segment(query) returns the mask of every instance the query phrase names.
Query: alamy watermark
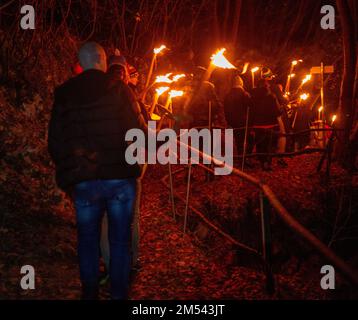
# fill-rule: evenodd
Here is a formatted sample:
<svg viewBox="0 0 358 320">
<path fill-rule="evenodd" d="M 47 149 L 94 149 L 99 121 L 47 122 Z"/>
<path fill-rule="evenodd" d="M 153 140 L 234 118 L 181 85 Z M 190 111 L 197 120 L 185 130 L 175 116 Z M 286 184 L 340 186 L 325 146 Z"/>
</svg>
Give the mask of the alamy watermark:
<svg viewBox="0 0 358 320">
<path fill-rule="evenodd" d="M 29 265 L 26 265 L 21 267 L 20 273 L 25 275 L 21 278 L 20 285 L 23 290 L 34 290 L 35 288 L 35 270 L 33 266 Z"/>
<path fill-rule="evenodd" d="M 228 175 L 232 172 L 233 160 L 233 129 L 214 129 L 211 131 L 205 128 L 199 130 L 195 128 L 189 129 L 180 129 L 179 138 L 173 129 L 163 129 L 156 132 L 156 121 L 148 121 L 148 131 L 146 134 L 140 129 L 135 128 L 127 131 L 125 138 L 126 142 L 132 142 L 127 148 L 125 154 L 125 158 L 128 164 L 146 164 L 154 164 L 158 163 L 163 165 L 168 164 L 198 164 L 202 158 L 202 164 L 213 164 L 219 167 L 214 168 L 215 175 Z M 157 142 L 161 143 L 157 151 Z M 200 157 L 200 151 L 204 153 Z"/>
<path fill-rule="evenodd" d="M 321 28 L 325 30 L 330 29 L 335 29 L 335 8 L 331 5 L 325 5 L 321 7 L 320 13 L 325 15 L 321 18 L 320 26 L 321 24 Z"/>
</svg>

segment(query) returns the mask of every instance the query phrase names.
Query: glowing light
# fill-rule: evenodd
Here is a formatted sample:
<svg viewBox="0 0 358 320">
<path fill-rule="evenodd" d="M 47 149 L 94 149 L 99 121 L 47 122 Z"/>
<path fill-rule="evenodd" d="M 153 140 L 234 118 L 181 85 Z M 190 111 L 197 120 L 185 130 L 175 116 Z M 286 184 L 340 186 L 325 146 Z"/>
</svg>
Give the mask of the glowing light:
<svg viewBox="0 0 358 320">
<path fill-rule="evenodd" d="M 312 76 L 309 74 L 310 75 L 306 75 L 304 79 L 302 81 L 302 85 L 309 81 L 310 81 Z"/>
<path fill-rule="evenodd" d="M 288 76 L 291 78 L 295 77 L 297 75 L 293 73 L 292 73 Z"/>
<path fill-rule="evenodd" d="M 337 117 L 337 115 L 333 115 L 332 118 L 332 123 L 330 124 L 332 124 L 336 121 Z"/>
<path fill-rule="evenodd" d="M 295 60 L 293 61 L 292 62 L 293 67 L 294 66 L 298 64 L 298 62 L 299 61 Z"/>
<path fill-rule="evenodd" d="M 162 50 L 166 49 L 166 46 L 164 45 L 162 45 L 158 48 L 154 48 L 153 52 L 154 52 L 155 55 L 159 54 Z"/>
<path fill-rule="evenodd" d="M 258 71 L 259 69 L 259 67 L 255 67 L 251 69 L 251 72 L 254 73 Z"/>
<path fill-rule="evenodd" d="M 300 97 L 301 100 L 307 100 L 309 96 L 309 94 L 305 93 L 303 94 L 301 94 Z"/>
<path fill-rule="evenodd" d="M 183 96 L 184 92 L 185 91 L 177 90 L 171 90 L 169 93 L 170 98 L 178 97 Z"/>
<path fill-rule="evenodd" d="M 175 75 L 171 78 L 169 77 L 173 74 L 172 73 L 168 73 L 165 75 L 160 75 L 156 77 L 155 83 L 171 83 L 176 82 L 180 79 L 186 76 L 185 74 L 181 74 Z"/>
<path fill-rule="evenodd" d="M 173 82 L 176 82 L 180 79 L 186 77 L 186 75 L 184 74 L 179 74 L 172 77 L 172 79 Z"/>
<path fill-rule="evenodd" d="M 173 73 L 168 73 L 165 75 L 160 75 L 156 77 L 155 83 L 171 83 L 174 81 L 169 78 L 172 74 Z"/>
<path fill-rule="evenodd" d="M 162 94 L 170 89 L 169 87 L 160 87 L 156 89 L 156 92 L 158 96 L 159 98 Z"/>
<path fill-rule="evenodd" d="M 224 55 L 224 52 L 227 50 L 224 48 L 221 49 L 216 52 L 216 53 L 211 56 L 211 61 L 214 66 L 219 67 L 225 69 L 236 69 L 236 67 L 229 62 Z"/>
<path fill-rule="evenodd" d="M 323 110 L 323 106 L 320 106 L 318 110 L 319 113 L 320 111 L 320 114 Z"/>
<path fill-rule="evenodd" d="M 156 121 L 162 120 L 160 119 L 162 118 L 158 115 L 153 113 L 151 116 L 151 120 Z"/>
</svg>

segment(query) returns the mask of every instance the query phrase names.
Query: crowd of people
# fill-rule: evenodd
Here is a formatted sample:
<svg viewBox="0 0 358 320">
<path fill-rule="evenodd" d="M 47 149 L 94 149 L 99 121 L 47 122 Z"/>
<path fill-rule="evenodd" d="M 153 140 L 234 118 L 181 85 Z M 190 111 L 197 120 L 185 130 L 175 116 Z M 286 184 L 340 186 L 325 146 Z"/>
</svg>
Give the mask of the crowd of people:
<svg viewBox="0 0 358 320">
<path fill-rule="evenodd" d="M 73 198 L 76 212 L 78 235 L 78 252 L 83 299 L 98 299 L 100 277 L 99 264 L 102 256 L 109 276 L 112 299 L 126 299 L 128 293 L 130 272 L 138 261 L 138 217 L 139 213 L 138 192 L 142 170 L 138 164 L 130 165 L 125 161 L 125 150 L 127 146 L 125 135 L 129 129 L 139 128 L 147 133 L 147 123 L 151 116 L 149 112 L 150 104 L 143 97 L 140 85 L 140 75 L 135 67 L 131 66 L 123 55 L 117 51 L 107 59 L 105 51 L 99 44 L 91 42 L 83 45 L 80 49 L 78 55 L 80 67 L 76 68 L 77 75 L 56 88 L 48 135 L 48 147 L 50 155 L 56 167 L 56 178 L 58 186 Z M 210 103 L 213 116 L 211 120 L 221 122 L 235 129 L 235 136 L 238 155 L 244 151 L 251 154 L 256 147 L 263 170 L 271 170 L 271 153 L 277 151 L 278 132 L 285 132 L 290 125 L 284 108 L 288 102 L 283 93 L 282 87 L 274 82 L 274 76 L 269 68 L 262 68 L 259 80 L 255 88 L 245 89 L 243 80 L 238 73 L 232 73 L 230 89 L 224 98 L 219 98 L 213 82 L 203 80 L 206 70 L 200 67 L 193 67 L 193 77 L 186 84 L 191 100 L 174 109 L 172 118 L 177 120 L 177 126 L 199 127 L 208 126 L 209 116 L 208 107 Z"/>
</svg>

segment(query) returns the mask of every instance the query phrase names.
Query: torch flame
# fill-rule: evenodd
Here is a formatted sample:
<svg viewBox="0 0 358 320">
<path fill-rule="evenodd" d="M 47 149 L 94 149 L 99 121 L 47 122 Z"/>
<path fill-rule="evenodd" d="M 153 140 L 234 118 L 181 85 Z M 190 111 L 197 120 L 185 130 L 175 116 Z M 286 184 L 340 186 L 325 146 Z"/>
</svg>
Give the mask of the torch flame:
<svg viewBox="0 0 358 320">
<path fill-rule="evenodd" d="M 169 90 L 169 87 L 160 87 L 156 89 L 156 92 L 159 98 L 164 92 L 165 92 Z"/>
<path fill-rule="evenodd" d="M 172 77 L 172 79 L 170 79 L 170 77 L 172 74 L 173 73 L 168 73 L 165 75 L 160 75 L 156 77 L 155 83 L 171 83 L 176 82 L 181 78 L 185 77 L 187 75 L 183 74 L 179 74 Z"/>
<path fill-rule="evenodd" d="M 154 50 L 153 50 L 156 55 L 160 53 L 160 52 L 166 48 L 166 46 L 164 45 L 162 45 L 158 48 L 154 48 Z"/>
<path fill-rule="evenodd" d="M 172 83 L 173 81 L 169 78 L 172 74 L 173 73 L 168 73 L 165 75 L 160 75 L 156 77 L 155 83 Z"/>
<path fill-rule="evenodd" d="M 301 94 L 300 97 L 301 100 L 307 100 L 309 96 L 309 94 L 305 93 L 303 94 Z"/>
<path fill-rule="evenodd" d="M 306 75 L 304 79 L 302 81 L 302 85 L 309 81 L 309 79 L 310 81 L 312 76 L 309 74 L 310 75 Z"/>
<path fill-rule="evenodd" d="M 258 71 L 259 69 L 259 67 L 255 67 L 251 69 L 251 72 L 254 73 Z"/>
<path fill-rule="evenodd" d="M 318 110 L 318 112 L 322 112 L 323 110 L 323 106 L 320 106 Z"/>
<path fill-rule="evenodd" d="M 236 67 L 229 62 L 224 55 L 224 52 L 227 50 L 224 48 L 221 49 L 216 52 L 216 53 L 211 56 L 211 61 L 214 66 L 219 67 L 225 69 L 236 69 Z"/>
<path fill-rule="evenodd" d="M 337 117 L 337 115 L 333 115 L 332 118 L 332 124 L 336 121 Z"/>
<path fill-rule="evenodd" d="M 292 63 L 293 66 L 295 66 L 300 62 L 301 63 L 304 61 L 301 59 L 297 60 L 293 60 Z"/>
<path fill-rule="evenodd" d="M 173 76 L 172 79 L 173 82 L 176 82 L 180 79 L 186 76 L 185 74 L 180 74 Z"/>
<path fill-rule="evenodd" d="M 185 91 L 177 90 L 171 90 L 169 93 L 170 98 L 178 97 L 183 96 L 184 92 Z"/>
</svg>

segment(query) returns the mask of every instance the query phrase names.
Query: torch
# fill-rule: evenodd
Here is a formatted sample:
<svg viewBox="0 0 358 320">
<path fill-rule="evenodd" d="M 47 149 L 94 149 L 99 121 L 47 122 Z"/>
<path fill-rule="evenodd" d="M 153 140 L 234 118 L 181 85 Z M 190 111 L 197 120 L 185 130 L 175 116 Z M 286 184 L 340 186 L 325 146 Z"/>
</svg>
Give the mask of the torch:
<svg viewBox="0 0 358 320">
<path fill-rule="evenodd" d="M 334 114 L 332 117 L 331 121 L 331 125 L 332 127 L 337 118 L 337 115 Z"/>
<path fill-rule="evenodd" d="M 301 60 L 293 60 L 291 63 L 290 69 L 286 84 L 285 89 L 285 93 L 287 93 L 288 95 L 290 88 L 291 76 L 293 72 L 295 67 L 298 63 L 299 62 L 303 62 L 303 60 L 299 59 Z"/>
<path fill-rule="evenodd" d="M 154 110 L 160 96 L 165 92 L 169 90 L 169 87 L 161 87 L 157 88 L 155 93 L 152 105 L 149 113 L 150 117 L 152 117 Z"/>
<path fill-rule="evenodd" d="M 323 120 L 323 116 L 322 112 L 323 110 L 323 106 L 320 106 L 318 109 L 318 120 Z"/>
<path fill-rule="evenodd" d="M 168 93 L 168 97 L 165 105 L 165 109 L 168 109 L 166 110 L 171 111 L 172 109 L 170 107 L 172 103 L 172 100 L 173 98 L 183 96 L 184 92 L 185 91 L 177 90 L 172 90 Z"/>
<path fill-rule="evenodd" d="M 308 99 L 310 95 L 306 93 L 304 93 L 300 95 L 299 100 L 300 104 L 303 100 L 304 101 Z M 298 111 L 297 109 L 292 123 L 292 128 L 294 128 L 298 113 Z"/>
<path fill-rule="evenodd" d="M 204 77 L 203 81 L 207 81 L 211 76 L 212 72 L 218 67 L 218 68 L 227 69 L 236 69 L 236 67 L 230 63 L 224 55 L 225 50 L 227 49 L 223 48 L 219 50 L 218 49 L 216 53 L 212 55 L 210 59 L 211 61 Z"/>
<path fill-rule="evenodd" d="M 306 75 L 304 79 L 302 81 L 300 85 L 296 91 L 296 94 L 304 85 L 304 84 L 311 80 L 312 77 L 311 74 L 307 74 L 309 75 Z"/>
<path fill-rule="evenodd" d="M 252 84 L 252 88 L 255 88 L 255 73 L 260 69 L 257 67 L 255 67 L 251 69 Z"/>
<path fill-rule="evenodd" d="M 142 102 L 144 101 L 147 87 L 148 87 L 151 79 L 154 67 L 154 66 L 157 56 L 160 52 L 166 48 L 166 46 L 164 45 L 162 45 L 158 48 L 154 48 L 153 53 L 153 55 L 150 66 L 146 81 L 144 91 L 143 90 Z"/>
</svg>

